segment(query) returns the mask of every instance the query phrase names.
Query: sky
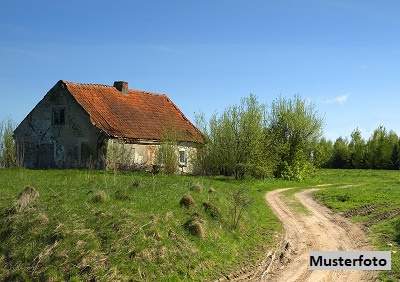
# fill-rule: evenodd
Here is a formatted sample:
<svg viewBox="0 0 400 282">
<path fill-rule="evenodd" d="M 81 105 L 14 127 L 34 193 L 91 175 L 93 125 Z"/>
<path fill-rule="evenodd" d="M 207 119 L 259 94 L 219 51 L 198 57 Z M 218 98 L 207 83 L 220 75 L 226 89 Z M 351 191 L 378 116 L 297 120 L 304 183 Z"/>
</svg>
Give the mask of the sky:
<svg viewBox="0 0 400 282">
<path fill-rule="evenodd" d="M 271 1 L 263 0 L 192 0 L 100 1 L 0 0 L 0 120 L 10 118 L 19 123 L 59 79 L 76 82 L 111 84 L 118 79 L 128 81 L 130 88 L 166 93 L 192 121 L 199 111 L 208 116 L 240 101 L 241 97 L 255 94 L 261 102 L 269 104 L 278 97 L 291 97 L 299 95 L 316 106 L 325 123 L 324 134 L 327 138 L 334 139 L 340 136 L 348 136 L 357 126 L 366 137 L 381 124 L 400 133 L 400 30 L 400 1 L 338 0 Z"/>
</svg>

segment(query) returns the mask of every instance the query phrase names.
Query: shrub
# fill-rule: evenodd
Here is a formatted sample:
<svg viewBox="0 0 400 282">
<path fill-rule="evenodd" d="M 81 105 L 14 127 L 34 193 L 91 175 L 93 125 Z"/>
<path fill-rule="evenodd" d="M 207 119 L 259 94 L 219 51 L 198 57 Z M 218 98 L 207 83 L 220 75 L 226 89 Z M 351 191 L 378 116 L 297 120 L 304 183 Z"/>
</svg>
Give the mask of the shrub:
<svg viewBox="0 0 400 282">
<path fill-rule="evenodd" d="M 186 195 L 182 197 L 180 201 L 180 206 L 182 207 L 189 208 L 193 206 L 194 206 L 195 203 L 194 200 L 191 195 Z"/>
<path fill-rule="evenodd" d="M 308 177 L 314 172 L 314 168 L 310 162 L 306 161 L 295 160 L 293 164 L 289 165 L 285 160 L 281 166 L 280 165 L 278 176 L 281 178 L 288 180 L 302 181 Z"/>
<path fill-rule="evenodd" d="M 102 190 L 98 190 L 100 191 L 95 192 L 92 197 L 92 202 L 97 203 L 101 203 L 106 201 L 107 199 L 107 194 Z"/>
<path fill-rule="evenodd" d="M 107 169 L 116 171 L 117 170 L 136 170 L 136 165 L 134 161 L 134 154 L 133 147 L 118 140 L 110 139 L 107 144 L 106 167 Z"/>
<path fill-rule="evenodd" d="M 178 160 L 176 150 L 176 140 L 170 137 L 165 137 L 165 138 L 162 142 L 158 148 L 157 153 L 157 163 L 163 172 L 167 174 L 174 174 L 177 172 L 178 168 Z"/>
<path fill-rule="evenodd" d="M 15 127 L 14 123 L 10 120 L 5 120 L 7 121 L 0 122 L 0 167 L 13 167 L 17 166 L 16 149 L 15 143 L 13 137 L 13 132 L 15 128 Z"/>
<path fill-rule="evenodd" d="M 221 214 L 219 209 L 215 206 L 212 204 L 208 202 L 204 202 L 203 205 L 203 207 L 206 213 L 212 217 L 213 219 L 217 219 L 217 220 L 221 218 Z"/>
<path fill-rule="evenodd" d="M 242 218 L 244 210 L 250 205 L 251 201 L 247 192 L 245 188 L 241 188 L 231 194 L 231 207 L 232 223 L 232 227 L 233 229 L 237 229 L 239 225 L 239 223 Z"/>
<path fill-rule="evenodd" d="M 200 192 L 204 191 L 203 190 L 203 185 L 199 183 L 194 183 L 196 184 L 192 184 L 190 188 L 191 191 Z"/>
<path fill-rule="evenodd" d="M 189 219 L 184 225 L 184 227 L 191 235 L 196 236 L 200 238 L 204 238 L 205 236 L 205 231 L 203 225 L 203 221 L 200 219 L 196 217 Z"/>
</svg>

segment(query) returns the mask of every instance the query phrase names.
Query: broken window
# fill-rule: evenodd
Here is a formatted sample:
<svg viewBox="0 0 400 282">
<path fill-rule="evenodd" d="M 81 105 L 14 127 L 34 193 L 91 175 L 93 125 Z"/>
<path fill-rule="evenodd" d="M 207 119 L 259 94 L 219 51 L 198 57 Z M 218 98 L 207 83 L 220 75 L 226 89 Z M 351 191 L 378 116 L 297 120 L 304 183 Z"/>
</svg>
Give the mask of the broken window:
<svg viewBox="0 0 400 282">
<path fill-rule="evenodd" d="M 186 167 L 187 163 L 187 160 L 186 151 L 184 150 L 179 150 L 179 161 L 180 165 L 185 165 Z"/>
<path fill-rule="evenodd" d="M 52 121 L 53 125 L 64 125 L 65 123 L 65 108 L 57 107 L 58 108 L 53 108 L 52 117 Z"/>
</svg>

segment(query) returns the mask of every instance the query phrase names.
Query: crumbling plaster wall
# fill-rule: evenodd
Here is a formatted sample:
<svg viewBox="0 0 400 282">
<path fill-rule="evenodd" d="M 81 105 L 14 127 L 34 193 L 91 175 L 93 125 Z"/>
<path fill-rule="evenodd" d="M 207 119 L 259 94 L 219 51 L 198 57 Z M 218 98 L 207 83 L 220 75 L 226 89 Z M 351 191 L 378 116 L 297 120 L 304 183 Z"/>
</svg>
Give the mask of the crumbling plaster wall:
<svg viewBox="0 0 400 282">
<path fill-rule="evenodd" d="M 17 156 L 21 165 L 31 168 L 51 167 L 62 168 L 87 167 L 104 167 L 104 149 L 105 143 L 104 138 L 100 131 L 91 124 L 89 116 L 74 99 L 63 86 L 63 84 L 59 83 L 52 88 L 32 111 L 27 116 L 14 132 L 17 148 Z M 64 108 L 65 121 L 63 125 L 54 125 L 53 118 L 53 108 Z"/>
<path fill-rule="evenodd" d="M 147 170 L 151 170 L 153 166 L 157 164 L 157 152 L 160 145 L 156 142 L 153 143 L 147 142 L 129 143 L 116 139 L 109 139 L 107 147 L 107 164 L 109 168 L 113 168 L 115 165 L 120 166 L 142 168 Z M 185 173 L 193 173 L 194 162 L 197 152 L 196 145 L 190 142 L 178 142 L 175 148 L 179 164 L 179 151 L 184 151 L 187 157 L 187 163 L 178 165 L 178 171 Z"/>
</svg>

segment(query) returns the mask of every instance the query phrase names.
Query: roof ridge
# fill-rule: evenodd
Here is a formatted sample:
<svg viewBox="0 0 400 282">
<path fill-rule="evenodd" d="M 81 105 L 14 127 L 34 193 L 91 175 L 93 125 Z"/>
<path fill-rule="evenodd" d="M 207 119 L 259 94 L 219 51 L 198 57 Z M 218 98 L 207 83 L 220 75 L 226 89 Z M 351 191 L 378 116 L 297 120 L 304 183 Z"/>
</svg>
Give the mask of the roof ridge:
<svg viewBox="0 0 400 282">
<path fill-rule="evenodd" d="M 116 88 L 112 85 L 110 85 L 98 83 L 88 83 L 74 82 L 65 80 L 61 80 L 63 83 L 72 85 L 85 86 L 99 86 L 103 87 Z M 159 96 L 168 96 L 164 93 L 161 93 L 157 92 L 149 91 L 138 89 L 133 88 L 129 88 L 128 91 L 129 92 L 140 92 L 144 94 Z"/>
<path fill-rule="evenodd" d="M 138 89 L 128 89 L 129 92 L 141 92 L 143 94 L 158 96 L 168 96 L 164 93 L 161 93 L 149 91 Z"/>
<path fill-rule="evenodd" d="M 68 84 L 78 85 L 85 86 L 97 86 L 108 87 L 112 87 L 114 86 L 98 83 L 86 83 L 74 82 L 65 80 L 61 80 L 63 83 Z"/>
</svg>

